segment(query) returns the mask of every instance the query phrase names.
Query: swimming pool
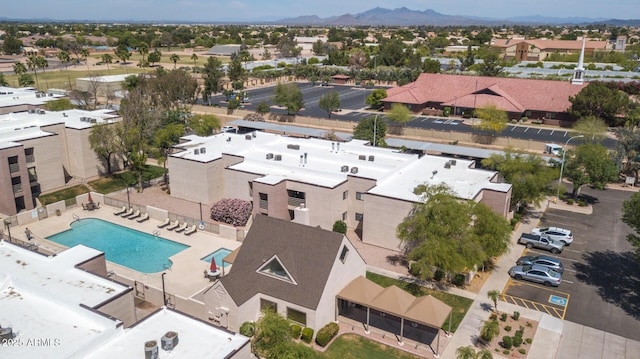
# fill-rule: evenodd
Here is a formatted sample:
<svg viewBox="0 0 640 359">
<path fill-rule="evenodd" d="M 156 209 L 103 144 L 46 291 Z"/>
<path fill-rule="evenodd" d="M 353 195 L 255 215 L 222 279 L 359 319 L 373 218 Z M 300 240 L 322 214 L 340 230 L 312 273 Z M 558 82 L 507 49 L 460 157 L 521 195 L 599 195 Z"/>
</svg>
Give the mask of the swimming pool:
<svg viewBox="0 0 640 359">
<path fill-rule="evenodd" d="M 69 230 L 45 238 L 65 246 L 70 247 L 81 244 L 104 252 L 107 260 L 143 273 L 154 273 L 166 269 L 165 265 L 171 265 L 168 258 L 190 247 L 188 246 L 102 220 L 93 218 L 86 218 L 72 223 Z"/>
<path fill-rule="evenodd" d="M 226 256 L 232 252 L 231 250 L 225 248 L 221 248 L 217 250 L 202 258 L 201 260 L 207 263 L 211 263 L 211 258 L 214 257 L 216 261 L 216 265 L 226 267 L 230 264 L 222 261 Z"/>
</svg>

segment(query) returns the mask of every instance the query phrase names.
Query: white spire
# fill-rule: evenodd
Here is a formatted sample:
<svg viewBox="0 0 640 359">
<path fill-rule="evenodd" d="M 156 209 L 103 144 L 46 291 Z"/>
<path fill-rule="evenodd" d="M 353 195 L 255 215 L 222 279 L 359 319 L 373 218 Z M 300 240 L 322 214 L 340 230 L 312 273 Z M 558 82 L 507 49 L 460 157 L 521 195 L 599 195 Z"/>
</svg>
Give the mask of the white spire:
<svg viewBox="0 0 640 359">
<path fill-rule="evenodd" d="M 574 70 L 574 76 L 572 80 L 571 81 L 572 84 L 581 85 L 584 83 L 584 75 L 585 71 L 584 66 L 584 55 L 585 51 L 586 37 L 583 37 L 582 46 L 581 50 L 577 67 Z"/>
</svg>

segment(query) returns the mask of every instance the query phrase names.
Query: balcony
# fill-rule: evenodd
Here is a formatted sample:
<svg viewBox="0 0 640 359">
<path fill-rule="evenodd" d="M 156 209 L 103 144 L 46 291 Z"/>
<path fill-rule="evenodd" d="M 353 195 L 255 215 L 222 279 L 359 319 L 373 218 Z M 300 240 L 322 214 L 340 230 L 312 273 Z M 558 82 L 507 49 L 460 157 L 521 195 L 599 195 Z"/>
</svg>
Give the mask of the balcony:
<svg viewBox="0 0 640 359">
<path fill-rule="evenodd" d="M 20 167 L 18 163 L 12 163 L 14 164 L 9 164 L 10 173 L 15 173 L 20 171 Z"/>
<path fill-rule="evenodd" d="M 300 207 L 300 205 L 305 203 L 305 199 L 303 198 L 292 197 L 288 197 L 288 205 L 291 206 L 296 207 Z"/>
</svg>

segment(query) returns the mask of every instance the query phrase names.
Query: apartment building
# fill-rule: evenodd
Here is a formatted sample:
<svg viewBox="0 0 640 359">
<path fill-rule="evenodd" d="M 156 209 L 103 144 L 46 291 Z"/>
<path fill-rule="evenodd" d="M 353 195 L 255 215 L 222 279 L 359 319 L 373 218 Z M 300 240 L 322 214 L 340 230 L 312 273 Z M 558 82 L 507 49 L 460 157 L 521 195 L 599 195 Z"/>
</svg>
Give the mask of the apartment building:
<svg viewBox="0 0 640 359">
<path fill-rule="evenodd" d="M 509 216 L 511 185 L 498 182 L 497 172 L 476 169 L 473 161 L 426 155 L 407 154 L 396 150 L 369 146 L 363 141 L 338 142 L 319 139 L 295 138 L 260 132 L 245 134 L 224 133 L 208 137 L 185 136 L 169 158 L 167 164 L 170 175 L 171 196 L 200 203 L 212 204 L 224 198 L 238 198 L 252 202 L 254 213 L 330 230 L 336 221 L 342 220 L 351 228 L 361 231 L 364 242 L 398 250 L 400 243 L 396 236 L 396 227 L 410 212 L 413 205 L 424 199 L 412 192 L 417 185 L 446 183 L 459 198 L 484 203 L 505 217 Z"/>
</svg>

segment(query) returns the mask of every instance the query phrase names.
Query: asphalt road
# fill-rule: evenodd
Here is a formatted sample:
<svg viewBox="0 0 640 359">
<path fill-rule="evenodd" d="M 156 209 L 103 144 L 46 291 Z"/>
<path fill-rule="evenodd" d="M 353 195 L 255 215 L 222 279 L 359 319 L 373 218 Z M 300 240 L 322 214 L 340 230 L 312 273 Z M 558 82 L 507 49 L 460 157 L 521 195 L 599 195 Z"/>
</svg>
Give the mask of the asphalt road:
<svg viewBox="0 0 640 359">
<path fill-rule="evenodd" d="M 561 259 L 565 267 L 563 282 L 558 288 L 550 288 L 527 282 L 510 280 L 505 293 L 515 298 L 507 299 L 520 305 L 526 305 L 573 322 L 636 340 L 640 340 L 640 260 L 633 257 L 632 247 L 626 239 L 626 235 L 632 231 L 620 221 L 622 202 L 630 197 L 633 193 L 628 191 L 606 190 L 602 191 L 587 188 L 582 192 L 594 202 L 592 215 L 587 215 L 555 209 L 548 209 L 542 218 L 541 226 L 556 226 L 571 229 L 574 234 L 574 242 L 556 257 Z M 528 250 L 527 255 L 542 254 L 551 255 L 548 251 L 536 250 Z"/>
<path fill-rule="evenodd" d="M 389 121 L 382 112 L 368 111 L 365 102 L 367 96 L 371 93 L 372 89 L 338 85 L 332 86 L 313 86 L 309 83 L 297 83 L 304 97 L 305 108 L 298 113 L 302 116 L 325 118 L 329 115 L 317 105 L 321 97 L 330 91 L 337 91 L 340 95 L 342 111 L 331 116 L 332 119 L 353 122 L 357 122 L 365 116 L 372 116 L 377 114 L 380 120 Z M 568 131 L 560 128 L 556 129 L 541 128 L 534 125 L 529 126 L 523 125 L 510 125 L 496 136 L 500 137 L 563 144 L 572 136 Z M 427 116 L 418 116 L 406 124 L 407 127 L 414 127 L 431 130 L 481 134 L 478 130 L 459 119 L 440 118 Z M 249 97 L 248 101 L 242 108 L 248 110 L 255 110 L 258 104 L 264 101 L 270 105 L 274 105 L 273 101 L 275 85 L 273 86 L 251 89 L 246 91 Z M 218 95 L 211 98 L 211 104 L 226 107 L 226 98 L 222 95 Z M 615 147 L 616 140 L 608 139 L 603 140 L 604 145 L 610 148 Z M 285 110 L 272 107 L 271 113 L 285 114 Z M 572 144 L 580 144 L 580 139 L 572 141 Z"/>
</svg>

